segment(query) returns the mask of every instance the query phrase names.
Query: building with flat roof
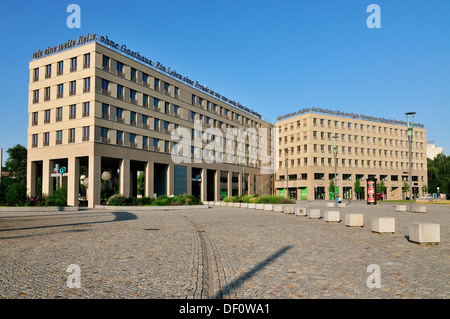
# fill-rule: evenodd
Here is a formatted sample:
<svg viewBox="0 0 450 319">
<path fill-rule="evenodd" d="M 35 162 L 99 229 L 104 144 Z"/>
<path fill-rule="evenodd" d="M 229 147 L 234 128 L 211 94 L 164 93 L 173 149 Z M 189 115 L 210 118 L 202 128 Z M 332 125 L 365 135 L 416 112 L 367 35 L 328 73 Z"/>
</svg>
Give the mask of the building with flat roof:
<svg viewBox="0 0 450 319">
<path fill-rule="evenodd" d="M 274 125 L 261 119 L 259 114 L 179 74 L 172 70 L 104 37 L 89 35 L 34 53 L 29 65 L 30 77 L 29 85 L 28 168 L 27 184 L 28 195 L 52 194 L 58 185 L 67 186 L 67 205 L 79 206 L 80 200 L 86 199 L 89 207 L 100 204 L 115 192 L 127 196 L 141 196 L 192 194 L 203 200 L 217 201 L 226 196 L 245 194 L 272 194 L 274 174 L 263 170 L 271 165 L 273 150 L 271 134 L 259 134 L 264 130 L 271 130 Z"/>
<path fill-rule="evenodd" d="M 409 149 L 406 123 L 360 115 L 312 108 L 278 118 L 276 125 L 278 132 L 278 166 L 275 183 L 276 193 L 283 195 L 285 191 L 287 178 L 289 196 L 298 199 L 334 199 L 333 188 L 329 189 L 330 181 L 335 182 L 334 140 L 337 146 L 336 192 L 343 199 L 365 199 L 367 192 L 367 179 L 376 179 L 378 183 L 382 180 L 386 188 L 385 199 L 401 199 L 407 195 L 402 193 L 402 187 L 405 181 L 409 181 Z M 422 196 L 422 188 L 427 182 L 426 131 L 422 124 L 416 124 L 413 131 L 412 150 L 412 188 L 414 197 Z M 362 190 L 360 194 L 355 194 L 354 187 L 358 179 Z"/>
<path fill-rule="evenodd" d="M 437 147 L 436 144 L 429 143 L 431 144 L 427 144 L 427 149 L 426 147 L 427 153 L 427 158 L 433 159 L 439 154 L 443 153 L 443 147 Z"/>
</svg>

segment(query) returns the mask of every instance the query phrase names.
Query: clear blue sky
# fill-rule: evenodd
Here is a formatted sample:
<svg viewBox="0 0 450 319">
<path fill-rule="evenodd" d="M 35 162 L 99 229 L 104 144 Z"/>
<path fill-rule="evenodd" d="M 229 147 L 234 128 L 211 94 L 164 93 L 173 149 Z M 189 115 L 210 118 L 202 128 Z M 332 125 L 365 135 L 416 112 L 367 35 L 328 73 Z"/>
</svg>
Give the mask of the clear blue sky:
<svg viewBox="0 0 450 319">
<path fill-rule="evenodd" d="M 26 146 L 29 64 L 33 52 L 90 33 L 105 35 L 151 59 L 157 61 L 260 113 L 264 119 L 275 123 L 277 117 L 307 107 L 318 107 L 400 120 L 405 120 L 404 112 L 415 111 L 417 121 L 425 124 L 428 139 L 443 147 L 446 155 L 450 153 L 450 0 L 416 0 L 276 1 L 251 0 L 195 1 L 190 0 L 178 1 L 60 1 L 2 1 L 1 38 L 1 118 L 0 145 L 6 158 L 6 150 L 18 143 Z M 69 29 L 66 24 L 67 16 L 66 8 L 71 2 L 81 6 L 81 29 Z M 373 2 L 381 7 L 381 29 L 368 29 L 366 7 Z"/>
</svg>

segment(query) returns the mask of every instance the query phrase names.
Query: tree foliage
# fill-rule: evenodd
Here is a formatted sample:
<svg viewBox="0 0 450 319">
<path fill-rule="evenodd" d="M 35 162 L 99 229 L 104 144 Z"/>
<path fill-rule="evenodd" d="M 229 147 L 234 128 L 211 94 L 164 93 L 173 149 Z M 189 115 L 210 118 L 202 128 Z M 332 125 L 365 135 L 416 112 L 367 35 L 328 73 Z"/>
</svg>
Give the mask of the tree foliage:
<svg viewBox="0 0 450 319">
<path fill-rule="evenodd" d="M 431 193 L 437 193 L 437 187 L 439 187 L 439 192 L 442 193 L 450 194 L 450 156 L 446 156 L 442 153 L 437 155 L 434 159 L 427 159 L 428 173 L 428 191 Z"/>
</svg>

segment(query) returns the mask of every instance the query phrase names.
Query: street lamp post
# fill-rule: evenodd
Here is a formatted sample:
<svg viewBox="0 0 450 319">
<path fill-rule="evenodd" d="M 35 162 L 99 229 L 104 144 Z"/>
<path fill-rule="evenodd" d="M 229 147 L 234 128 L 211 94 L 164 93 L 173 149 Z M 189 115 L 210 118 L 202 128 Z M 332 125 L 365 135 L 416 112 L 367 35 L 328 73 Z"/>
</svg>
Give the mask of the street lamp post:
<svg viewBox="0 0 450 319">
<path fill-rule="evenodd" d="M 286 147 L 285 152 L 285 161 L 286 175 L 285 179 L 286 181 L 285 198 L 288 198 L 288 150 Z"/>
<path fill-rule="evenodd" d="M 337 202 L 338 204 L 337 197 L 337 155 L 338 149 L 337 142 L 338 134 L 336 134 L 333 136 L 334 142 L 334 164 L 335 168 L 334 179 L 334 183 L 335 191 L 334 189 L 335 201 L 335 205 L 337 208 Z"/>
<path fill-rule="evenodd" d="M 407 132 L 409 147 L 409 188 L 410 192 L 409 201 L 409 211 L 412 212 L 412 160 L 412 146 L 413 132 L 414 118 L 415 112 L 408 112 L 404 114 L 407 116 Z M 410 122 L 410 118 L 411 116 L 411 120 Z"/>
</svg>

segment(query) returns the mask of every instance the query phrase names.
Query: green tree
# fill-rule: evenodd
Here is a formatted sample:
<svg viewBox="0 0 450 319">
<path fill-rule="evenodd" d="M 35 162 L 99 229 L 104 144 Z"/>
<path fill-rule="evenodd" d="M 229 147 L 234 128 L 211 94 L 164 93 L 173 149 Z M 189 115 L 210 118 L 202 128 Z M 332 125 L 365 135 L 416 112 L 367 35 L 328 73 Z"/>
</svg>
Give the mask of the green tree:
<svg viewBox="0 0 450 319">
<path fill-rule="evenodd" d="M 330 180 L 329 183 L 329 188 L 328 186 L 329 193 L 331 198 L 329 199 L 335 199 L 336 197 L 335 190 L 336 188 L 333 180 Z"/>
<path fill-rule="evenodd" d="M 404 181 L 403 184 L 402 189 L 404 195 L 406 193 L 409 192 L 409 185 L 408 181 Z"/>
<path fill-rule="evenodd" d="M 377 189 L 377 193 L 379 193 L 384 194 L 386 189 L 385 185 L 383 180 L 382 180 L 378 182 L 376 187 Z"/>
<path fill-rule="evenodd" d="M 138 176 L 137 179 L 137 193 L 140 195 L 144 196 L 145 188 L 145 172 L 141 171 Z"/>
<path fill-rule="evenodd" d="M 5 162 L 4 170 L 13 173 L 18 181 L 22 181 L 26 180 L 27 168 L 27 149 L 23 146 L 18 144 L 12 147 L 7 150 L 8 158 Z"/>
<path fill-rule="evenodd" d="M 437 187 L 439 187 L 439 193 L 445 193 L 450 194 L 450 156 L 446 156 L 442 153 L 437 155 L 434 159 L 427 159 L 428 173 L 428 191 L 431 193 L 437 193 Z"/>
<path fill-rule="evenodd" d="M 354 191 L 357 196 L 357 199 L 360 199 L 360 196 L 359 196 L 362 191 L 361 185 L 360 183 L 360 179 L 357 179 L 354 184 Z"/>
</svg>

